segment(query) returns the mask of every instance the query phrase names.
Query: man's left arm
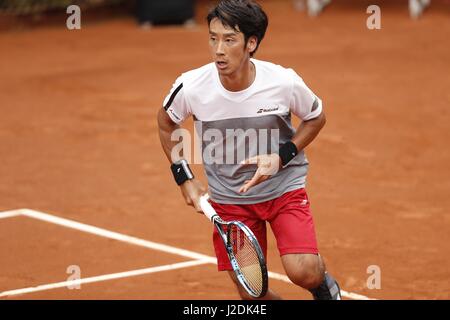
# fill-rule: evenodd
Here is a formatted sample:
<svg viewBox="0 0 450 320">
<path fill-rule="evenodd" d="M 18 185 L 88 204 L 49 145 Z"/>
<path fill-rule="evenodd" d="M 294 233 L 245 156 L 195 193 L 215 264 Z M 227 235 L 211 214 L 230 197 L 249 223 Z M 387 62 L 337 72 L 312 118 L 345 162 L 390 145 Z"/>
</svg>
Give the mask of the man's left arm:
<svg viewBox="0 0 450 320">
<path fill-rule="evenodd" d="M 304 121 L 299 125 L 295 134 L 292 139 L 292 142 L 296 145 L 298 153 L 302 150 L 307 146 L 313 141 L 324 126 L 326 122 L 326 117 L 324 112 L 322 111 L 319 116 L 315 118 L 310 120 Z"/>
<path fill-rule="evenodd" d="M 260 155 L 246 159 L 240 164 L 257 164 L 258 168 L 254 175 L 250 180 L 246 180 L 239 190 L 240 193 L 245 193 L 252 187 L 266 180 L 271 176 L 275 174 L 294 157 L 299 152 L 307 146 L 313 141 L 324 126 L 326 122 L 326 117 L 323 111 L 315 118 L 302 121 L 292 139 L 280 148 L 280 152 L 266 155 Z"/>
</svg>

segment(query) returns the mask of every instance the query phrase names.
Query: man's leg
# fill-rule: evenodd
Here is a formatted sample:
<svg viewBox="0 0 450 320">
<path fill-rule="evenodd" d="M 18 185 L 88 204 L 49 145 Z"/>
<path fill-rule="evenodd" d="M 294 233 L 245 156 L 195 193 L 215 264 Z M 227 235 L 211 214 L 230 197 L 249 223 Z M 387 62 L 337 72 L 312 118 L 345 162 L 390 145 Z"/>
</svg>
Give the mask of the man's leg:
<svg viewBox="0 0 450 320">
<path fill-rule="evenodd" d="M 340 288 L 337 282 L 326 272 L 326 268 L 322 258 L 317 254 L 286 254 L 281 257 L 284 268 L 289 279 L 295 284 L 310 291 L 315 300 L 341 300 Z"/>
<path fill-rule="evenodd" d="M 243 205 L 219 204 L 212 201 L 212 205 L 221 218 L 227 221 L 237 220 L 242 222 L 249 227 L 256 237 L 267 260 L 267 252 L 266 223 L 258 217 L 255 213 L 257 206 L 251 205 Z M 234 273 L 221 237 L 214 227 L 213 236 L 213 242 L 219 271 L 227 271 L 227 272 L 235 284 L 242 299 L 249 300 L 254 300 L 255 298 L 251 297 L 239 283 Z M 267 293 L 264 297 L 257 299 L 268 300 L 282 299 L 279 296 L 269 289 Z"/>
<path fill-rule="evenodd" d="M 236 286 L 236 287 L 241 298 L 241 299 L 246 300 L 281 300 L 282 298 L 276 293 L 270 289 L 269 288 L 266 294 L 266 295 L 260 298 L 255 298 L 249 295 L 245 290 L 239 283 L 234 272 L 235 271 L 228 271 L 228 273 L 230 277 Z"/>
<path fill-rule="evenodd" d="M 338 298 L 339 292 L 336 282 L 326 271 L 325 265 L 318 251 L 314 224 L 308 197 L 305 189 L 298 189 L 284 194 L 274 201 L 273 216 L 269 217 L 269 221 L 276 239 L 284 268 L 291 281 L 299 286 L 308 290 L 312 293 L 315 299 L 323 299 Z"/>
</svg>

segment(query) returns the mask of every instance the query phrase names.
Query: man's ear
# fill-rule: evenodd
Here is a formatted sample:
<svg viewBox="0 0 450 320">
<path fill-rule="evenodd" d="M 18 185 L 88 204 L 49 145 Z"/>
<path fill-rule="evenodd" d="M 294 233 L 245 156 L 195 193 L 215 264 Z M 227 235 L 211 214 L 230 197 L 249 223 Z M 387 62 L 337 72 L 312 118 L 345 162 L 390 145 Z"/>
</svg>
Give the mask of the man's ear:
<svg viewBox="0 0 450 320">
<path fill-rule="evenodd" d="M 252 36 L 248 39 L 247 44 L 247 49 L 249 53 L 250 53 L 254 52 L 257 46 L 257 38 L 254 36 Z"/>
</svg>

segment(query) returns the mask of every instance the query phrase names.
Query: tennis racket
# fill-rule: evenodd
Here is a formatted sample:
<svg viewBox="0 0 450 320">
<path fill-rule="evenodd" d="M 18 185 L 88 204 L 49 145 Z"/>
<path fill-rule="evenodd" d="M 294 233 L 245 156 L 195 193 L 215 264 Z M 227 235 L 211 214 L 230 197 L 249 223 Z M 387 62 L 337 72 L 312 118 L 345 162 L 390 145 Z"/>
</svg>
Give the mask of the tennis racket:
<svg viewBox="0 0 450 320">
<path fill-rule="evenodd" d="M 252 231 L 244 224 L 238 221 L 229 221 L 227 222 L 222 220 L 208 201 L 210 195 L 206 194 L 200 198 L 200 205 L 205 215 L 216 227 L 224 243 L 230 262 L 239 282 L 249 295 L 255 298 L 263 297 L 267 293 L 268 285 L 268 274 L 264 255 L 258 242 Z"/>
</svg>

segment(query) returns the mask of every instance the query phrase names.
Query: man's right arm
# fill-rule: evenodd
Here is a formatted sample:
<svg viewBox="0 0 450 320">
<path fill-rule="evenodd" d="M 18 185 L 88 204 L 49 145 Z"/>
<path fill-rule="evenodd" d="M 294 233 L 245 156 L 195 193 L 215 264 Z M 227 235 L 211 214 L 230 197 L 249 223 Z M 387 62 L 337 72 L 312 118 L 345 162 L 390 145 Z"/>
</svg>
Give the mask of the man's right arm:
<svg viewBox="0 0 450 320">
<path fill-rule="evenodd" d="M 164 109 L 165 108 L 161 108 L 158 113 L 157 118 L 159 130 L 159 136 L 162 147 L 165 154 L 167 158 L 171 164 L 178 161 L 182 159 L 182 155 L 172 154 L 172 149 L 176 146 L 178 142 L 171 139 L 172 134 L 175 130 L 180 129 L 180 126 L 172 121 L 172 120 Z M 202 212 L 199 204 L 199 200 L 200 196 L 204 194 L 206 190 L 198 179 L 193 178 L 193 179 L 185 181 L 180 187 L 183 197 L 187 205 L 193 206 L 198 212 Z"/>
</svg>

